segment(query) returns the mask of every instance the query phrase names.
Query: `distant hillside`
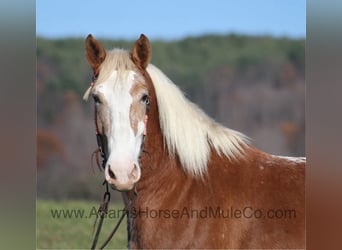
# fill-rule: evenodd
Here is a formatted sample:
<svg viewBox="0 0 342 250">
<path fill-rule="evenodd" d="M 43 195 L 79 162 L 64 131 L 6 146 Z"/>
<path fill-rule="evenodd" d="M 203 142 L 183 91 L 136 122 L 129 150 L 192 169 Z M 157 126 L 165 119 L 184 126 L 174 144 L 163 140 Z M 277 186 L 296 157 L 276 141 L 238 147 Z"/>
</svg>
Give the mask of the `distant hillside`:
<svg viewBox="0 0 342 250">
<path fill-rule="evenodd" d="M 157 66 L 185 92 L 188 97 L 202 108 L 211 116 L 228 127 L 241 131 L 251 137 L 254 145 L 273 154 L 304 155 L 305 151 L 304 137 L 305 133 L 305 40 L 276 39 L 269 37 L 254 37 L 235 35 L 218 36 L 214 35 L 200 36 L 176 41 L 152 41 L 152 63 Z M 90 155 L 96 144 L 93 132 L 93 109 L 91 102 L 87 104 L 80 99 L 91 80 L 91 71 L 85 59 L 84 46 L 84 39 L 73 39 L 51 40 L 37 38 L 37 71 L 38 128 L 43 135 L 44 142 L 38 139 L 38 148 L 46 148 L 38 152 L 41 166 L 40 170 L 46 180 L 57 165 L 60 169 L 60 178 L 64 177 L 70 168 L 81 173 L 79 177 L 82 183 L 92 177 L 86 177 L 90 167 L 83 167 L 90 164 Z M 100 40 L 107 49 L 118 47 L 130 49 L 134 41 L 118 41 Z M 38 194 L 44 195 L 44 183 Z M 58 196 L 68 195 L 59 190 Z M 92 194 L 86 193 L 85 197 Z"/>
<path fill-rule="evenodd" d="M 183 40 L 171 42 L 159 41 L 152 41 L 152 46 L 153 52 L 152 63 L 159 67 L 178 84 L 187 86 L 195 84 L 203 83 L 202 78 L 210 71 L 222 65 L 228 65 L 241 73 L 245 72 L 250 68 L 257 66 L 274 64 L 278 65 L 285 62 L 289 62 L 302 73 L 304 73 L 305 51 L 305 44 L 304 40 L 275 39 L 268 37 L 252 37 L 233 35 L 227 36 L 208 36 L 189 38 Z M 61 90 L 72 90 L 79 94 L 83 92 L 85 87 L 85 83 L 89 80 L 90 73 L 84 57 L 84 39 L 75 39 L 49 40 L 38 38 L 37 45 L 38 67 L 40 63 L 47 64 L 51 71 L 52 77 L 49 78 L 47 83 L 50 88 Z M 101 40 L 107 49 L 119 47 L 130 49 L 134 41 L 115 41 Z M 42 70 L 39 66 L 37 70 Z"/>
</svg>

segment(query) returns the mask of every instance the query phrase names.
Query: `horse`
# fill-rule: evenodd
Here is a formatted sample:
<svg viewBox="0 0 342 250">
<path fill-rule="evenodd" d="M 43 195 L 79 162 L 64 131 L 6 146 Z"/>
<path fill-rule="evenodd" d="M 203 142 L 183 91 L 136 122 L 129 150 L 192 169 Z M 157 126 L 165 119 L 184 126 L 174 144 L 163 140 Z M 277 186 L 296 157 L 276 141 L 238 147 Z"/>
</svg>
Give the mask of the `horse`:
<svg viewBox="0 0 342 250">
<path fill-rule="evenodd" d="M 202 111 L 197 105 L 188 100 L 180 89 L 159 69 L 150 63 L 152 54 L 149 39 L 142 33 L 130 51 L 122 49 L 105 50 L 101 43 L 90 34 L 85 41 L 86 58 L 94 73 L 94 81 L 84 95 L 84 99 L 93 98 L 95 105 L 95 121 L 97 132 L 106 139 L 105 149 L 108 155 L 104 170 L 105 179 L 112 188 L 121 192 L 125 205 L 129 207 L 127 220 L 128 248 L 134 249 L 153 248 L 199 248 L 214 249 L 231 248 L 237 249 L 260 248 L 305 248 L 305 157 L 286 157 L 269 154 L 254 147 L 247 136 L 235 130 L 227 128 L 216 122 Z"/>
</svg>

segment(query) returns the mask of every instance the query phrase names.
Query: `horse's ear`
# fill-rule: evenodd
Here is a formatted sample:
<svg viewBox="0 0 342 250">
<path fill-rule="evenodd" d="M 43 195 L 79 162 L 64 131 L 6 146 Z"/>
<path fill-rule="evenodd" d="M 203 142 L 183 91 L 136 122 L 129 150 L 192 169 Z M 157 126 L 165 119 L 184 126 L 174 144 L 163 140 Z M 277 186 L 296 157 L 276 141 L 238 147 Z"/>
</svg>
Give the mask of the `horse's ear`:
<svg viewBox="0 0 342 250">
<path fill-rule="evenodd" d="M 86 55 L 88 62 L 95 72 L 97 70 L 101 64 L 105 59 L 106 55 L 106 52 L 102 45 L 90 34 L 89 34 L 86 39 L 85 43 Z"/>
<path fill-rule="evenodd" d="M 143 34 L 141 34 L 140 38 L 136 41 L 132 49 L 131 56 L 131 57 L 133 61 L 136 65 L 141 67 L 142 69 L 146 69 L 151 59 L 151 50 L 150 43 L 147 37 Z"/>
</svg>

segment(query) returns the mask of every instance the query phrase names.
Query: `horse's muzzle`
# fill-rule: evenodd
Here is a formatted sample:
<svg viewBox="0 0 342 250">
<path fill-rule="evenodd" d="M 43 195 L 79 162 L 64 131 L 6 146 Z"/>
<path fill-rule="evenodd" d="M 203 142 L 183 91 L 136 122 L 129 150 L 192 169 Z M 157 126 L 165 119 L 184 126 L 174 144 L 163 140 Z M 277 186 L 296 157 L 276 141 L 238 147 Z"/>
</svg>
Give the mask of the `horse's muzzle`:
<svg viewBox="0 0 342 250">
<path fill-rule="evenodd" d="M 107 182 L 115 189 L 119 191 L 127 191 L 133 189 L 134 185 L 139 181 L 141 175 L 141 171 L 139 166 L 137 164 L 133 164 L 133 167 L 128 171 L 122 168 L 116 168 L 116 167 L 109 164 L 107 164 L 105 168 L 105 177 Z"/>
</svg>

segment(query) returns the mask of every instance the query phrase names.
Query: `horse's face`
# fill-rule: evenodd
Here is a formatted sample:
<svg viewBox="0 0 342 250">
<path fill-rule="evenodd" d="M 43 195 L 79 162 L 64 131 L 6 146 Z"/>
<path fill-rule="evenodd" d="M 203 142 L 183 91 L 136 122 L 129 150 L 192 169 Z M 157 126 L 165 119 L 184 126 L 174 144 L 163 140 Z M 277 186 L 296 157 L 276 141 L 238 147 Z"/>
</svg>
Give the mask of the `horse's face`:
<svg viewBox="0 0 342 250">
<path fill-rule="evenodd" d="M 138 72 L 134 71 L 128 71 L 123 78 L 119 77 L 117 71 L 113 71 L 108 79 L 100 83 L 94 87 L 91 94 L 95 100 L 97 120 L 98 133 L 106 135 L 108 147 L 108 158 L 105 170 L 105 174 L 106 180 L 120 190 L 124 190 L 131 189 L 140 177 L 139 157 L 146 128 L 146 113 L 148 102 L 148 93 L 145 83 L 138 79 L 142 79 Z"/>
<path fill-rule="evenodd" d="M 108 61 L 117 59 L 109 57 L 119 56 L 114 53 L 106 53 L 102 46 L 92 36 L 88 36 L 86 43 L 86 51 L 88 61 L 93 68 L 94 72 L 99 72 L 99 77 L 90 93 L 95 102 L 96 116 L 96 124 L 98 133 L 106 136 L 108 147 L 108 159 L 105 168 L 105 177 L 108 183 L 118 190 L 122 191 L 132 189 L 135 183 L 139 181 L 141 174 L 139 163 L 139 158 L 142 148 L 144 135 L 146 134 L 147 115 L 149 104 L 148 88 L 146 80 L 143 73 L 150 60 L 150 49 L 148 40 L 145 36 L 141 36 L 134 46 L 131 53 L 130 58 L 122 51 L 117 53 L 126 56 L 124 60 L 129 60 L 123 68 L 108 68 L 113 64 L 105 62 L 106 57 L 108 57 Z M 121 60 L 118 64 L 122 66 Z"/>
</svg>

